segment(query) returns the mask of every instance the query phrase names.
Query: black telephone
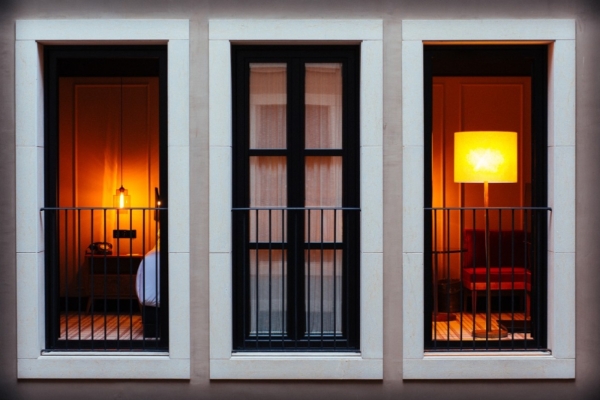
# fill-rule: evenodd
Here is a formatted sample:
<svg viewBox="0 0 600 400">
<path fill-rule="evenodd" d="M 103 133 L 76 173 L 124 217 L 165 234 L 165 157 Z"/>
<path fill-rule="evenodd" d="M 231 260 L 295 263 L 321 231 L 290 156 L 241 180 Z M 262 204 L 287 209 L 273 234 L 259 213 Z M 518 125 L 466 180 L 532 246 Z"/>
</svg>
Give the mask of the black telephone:
<svg viewBox="0 0 600 400">
<path fill-rule="evenodd" d="M 94 242 L 88 246 L 87 252 L 90 254 L 103 255 L 111 255 L 112 253 L 112 244 L 107 242 Z"/>
</svg>

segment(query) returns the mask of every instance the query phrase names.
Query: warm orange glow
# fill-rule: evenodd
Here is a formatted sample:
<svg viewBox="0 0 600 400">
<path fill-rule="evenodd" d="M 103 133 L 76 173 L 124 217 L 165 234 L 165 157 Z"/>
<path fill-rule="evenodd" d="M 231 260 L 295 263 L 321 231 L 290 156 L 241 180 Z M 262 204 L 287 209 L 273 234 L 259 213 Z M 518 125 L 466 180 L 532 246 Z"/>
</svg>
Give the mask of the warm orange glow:
<svg viewBox="0 0 600 400">
<path fill-rule="evenodd" d="M 121 209 L 130 207 L 130 197 L 128 194 L 128 190 L 122 186 L 118 189 L 117 189 L 115 194 L 113 197 L 113 207 Z"/>
<path fill-rule="evenodd" d="M 517 132 L 489 131 L 469 131 L 467 132 L 456 132 L 454 139 L 454 182 L 469 183 L 513 183 L 518 181 L 517 171 L 518 167 L 517 148 Z"/>
</svg>

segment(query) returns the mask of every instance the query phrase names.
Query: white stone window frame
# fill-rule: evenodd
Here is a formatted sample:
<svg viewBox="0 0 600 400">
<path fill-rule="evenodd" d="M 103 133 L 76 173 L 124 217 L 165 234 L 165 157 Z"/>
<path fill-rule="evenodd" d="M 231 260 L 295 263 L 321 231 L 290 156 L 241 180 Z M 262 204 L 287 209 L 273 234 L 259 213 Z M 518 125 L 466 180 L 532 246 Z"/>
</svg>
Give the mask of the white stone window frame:
<svg viewBox="0 0 600 400">
<path fill-rule="evenodd" d="M 575 57 L 575 41 L 576 33 L 574 20 L 405 20 L 402 24 L 402 37 L 403 193 L 402 197 L 403 209 L 402 238 L 403 256 L 403 379 L 543 379 L 575 377 L 575 140 L 576 136 L 575 99 L 576 80 Z M 548 205 L 553 209 L 549 219 L 548 252 L 548 347 L 550 352 L 511 353 L 507 352 L 449 353 L 424 353 L 423 239 L 424 235 L 423 209 L 424 201 L 423 182 L 424 176 L 423 113 L 423 47 L 425 43 L 448 44 L 524 44 L 547 43 L 549 48 L 548 79 Z"/>
<path fill-rule="evenodd" d="M 85 20 L 20 20 L 16 22 L 15 65 L 16 131 L 17 321 L 17 378 L 70 379 L 190 379 L 190 303 L 189 272 L 190 268 L 189 209 L 189 20 L 101 20 L 89 19 Z M 44 225 L 40 210 L 44 205 L 44 120 L 43 55 L 44 45 L 69 45 L 84 44 L 99 45 L 166 44 L 168 48 L 168 177 L 169 193 L 175 194 L 169 200 L 169 351 L 164 353 L 122 352 L 41 352 L 45 347 Z"/>
<path fill-rule="evenodd" d="M 209 149 L 210 155 L 209 196 L 210 212 L 209 219 L 210 359 L 210 379 L 383 379 L 383 161 L 383 28 L 381 20 L 274 20 L 209 20 Z M 232 154 L 232 102 L 231 43 L 241 44 L 361 44 L 360 116 L 361 202 L 360 353 L 294 353 L 288 352 L 232 353 L 232 270 L 231 247 Z"/>
</svg>

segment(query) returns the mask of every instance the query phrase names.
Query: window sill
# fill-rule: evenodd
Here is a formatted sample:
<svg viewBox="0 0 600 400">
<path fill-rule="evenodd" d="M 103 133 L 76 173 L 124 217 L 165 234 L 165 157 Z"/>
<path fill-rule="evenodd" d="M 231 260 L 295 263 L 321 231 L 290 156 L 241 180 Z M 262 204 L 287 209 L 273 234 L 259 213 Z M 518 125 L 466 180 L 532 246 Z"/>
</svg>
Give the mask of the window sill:
<svg viewBox="0 0 600 400">
<path fill-rule="evenodd" d="M 575 359 L 560 359 L 553 356 L 548 352 L 516 352 L 508 354 L 504 352 L 489 353 L 479 352 L 467 354 L 452 352 L 451 353 L 437 354 L 426 353 L 422 359 L 405 359 L 403 365 L 403 379 L 573 379 L 575 375 Z"/>
<path fill-rule="evenodd" d="M 165 355 L 130 353 L 107 353 L 77 354 L 69 352 L 58 354 L 45 354 L 33 359 L 22 358 L 18 359 L 18 379 L 164 379 L 190 379 L 190 362 L 189 358 L 175 359 Z"/>
<path fill-rule="evenodd" d="M 279 379 L 312 380 L 343 379 L 376 380 L 383 379 L 383 359 L 367 359 L 356 353 L 279 353 L 275 354 L 269 353 L 246 353 L 233 355 L 228 359 L 212 359 L 210 365 L 210 379 Z"/>
</svg>

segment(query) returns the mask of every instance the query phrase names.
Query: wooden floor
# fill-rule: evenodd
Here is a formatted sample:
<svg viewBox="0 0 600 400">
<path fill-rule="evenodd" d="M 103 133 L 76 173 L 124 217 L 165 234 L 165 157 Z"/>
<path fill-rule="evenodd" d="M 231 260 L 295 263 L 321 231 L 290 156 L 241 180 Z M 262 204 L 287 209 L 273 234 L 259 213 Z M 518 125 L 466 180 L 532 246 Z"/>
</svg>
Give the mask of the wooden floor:
<svg viewBox="0 0 600 400">
<path fill-rule="evenodd" d="M 94 315 L 93 321 L 90 314 L 72 312 L 67 314 L 61 314 L 60 323 L 61 324 L 59 340 L 66 340 L 68 331 L 68 340 L 118 340 L 143 340 L 143 332 L 142 319 L 140 314 L 121 314 L 119 317 L 116 313 L 98 314 Z"/>
<path fill-rule="evenodd" d="M 68 328 L 68 340 L 88 340 L 92 339 L 99 340 L 143 340 L 143 331 L 141 315 L 137 314 L 123 314 L 118 317 L 116 313 L 98 314 L 94 315 L 93 322 L 90 314 L 79 314 L 75 312 L 61 315 L 60 340 L 65 340 Z M 470 341 L 474 339 L 472 335 L 473 327 L 473 313 L 454 313 L 456 320 L 448 322 L 440 321 L 432 321 L 432 332 L 435 340 L 457 340 Z M 476 329 L 485 329 L 486 313 L 476 313 Z M 504 340 L 531 338 L 531 334 L 515 333 L 507 336 Z M 498 314 L 492 314 L 492 329 L 497 329 Z M 513 318 L 517 321 L 524 321 L 524 313 L 515 313 Z M 512 313 L 502 313 L 500 319 L 512 319 Z M 475 340 L 485 340 L 485 338 L 475 338 Z"/>
<path fill-rule="evenodd" d="M 461 340 L 465 341 L 480 340 L 487 340 L 484 338 L 473 338 L 472 334 L 473 330 L 473 314 L 469 312 L 463 313 L 452 313 L 456 316 L 456 320 L 448 322 L 436 321 L 432 321 L 432 331 L 434 340 Z M 499 318 L 498 313 L 492 313 L 491 317 L 492 329 L 498 329 L 497 319 L 508 320 L 512 319 L 513 313 L 502 313 Z M 485 330 L 486 318 L 486 313 L 477 313 L 475 316 L 475 325 L 477 330 Z M 531 334 L 518 333 L 510 334 L 506 337 L 500 340 L 506 340 L 531 339 Z M 514 321 L 522 321 L 525 319 L 523 313 L 514 313 Z"/>
</svg>

